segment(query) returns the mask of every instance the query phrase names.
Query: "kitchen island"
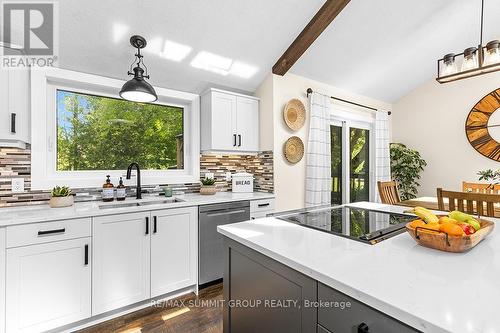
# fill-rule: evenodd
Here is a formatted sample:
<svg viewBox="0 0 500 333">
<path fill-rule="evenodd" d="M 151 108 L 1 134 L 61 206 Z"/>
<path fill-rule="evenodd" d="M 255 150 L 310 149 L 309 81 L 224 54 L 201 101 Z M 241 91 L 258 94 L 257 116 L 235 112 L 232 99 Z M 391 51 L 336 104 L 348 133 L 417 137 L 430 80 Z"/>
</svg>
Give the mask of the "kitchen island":
<svg viewBox="0 0 500 333">
<path fill-rule="evenodd" d="M 305 301 L 316 306 L 311 307 L 277 304 L 284 310 L 276 312 L 272 328 L 281 327 L 288 332 L 330 332 L 337 323 L 352 322 L 349 328 L 357 327 L 357 332 L 382 332 L 377 327 L 390 327 L 391 332 L 483 332 L 488 333 L 499 332 L 500 282 L 500 240 L 497 229 L 475 248 L 466 253 L 449 253 L 421 247 L 405 232 L 374 245 L 362 243 L 273 218 L 267 218 L 219 227 L 219 232 L 225 236 L 227 257 L 224 290 L 226 302 L 224 332 L 230 332 L 231 327 L 243 327 L 242 332 L 250 326 L 261 325 L 268 327 L 271 306 L 269 300 L 261 312 L 254 304 L 237 304 L 235 299 L 285 299 Z M 350 206 L 391 212 L 402 213 L 406 208 L 373 203 L 358 203 Z M 339 308 L 341 304 L 345 304 L 351 302 L 351 308 Z M 332 312 L 331 306 L 339 311 Z M 330 301 L 337 301 L 338 307 Z M 499 219 L 489 219 L 495 222 Z"/>
</svg>

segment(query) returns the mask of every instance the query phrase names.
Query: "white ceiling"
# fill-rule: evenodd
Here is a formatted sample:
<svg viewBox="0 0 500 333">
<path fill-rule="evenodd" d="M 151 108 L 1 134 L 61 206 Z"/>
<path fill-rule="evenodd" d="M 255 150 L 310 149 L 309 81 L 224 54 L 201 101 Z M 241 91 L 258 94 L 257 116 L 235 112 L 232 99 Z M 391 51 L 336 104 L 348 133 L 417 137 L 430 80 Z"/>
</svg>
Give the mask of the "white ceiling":
<svg viewBox="0 0 500 333">
<path fill-rule="evenodd" d="M 291 69 L 293 73 L 333 85 L 340 88 L 387 102 L 394 102 L 424 82 L 435 77 L 437 69 L 436 61 L 448 52 L 461 53 L 466 47 L 479 45 L 479 34 L 480 0 L 352 0 L 347 6 Z M 493 39 L 500 39 L 500 0 L 485 0 L 484 44 Z"/>
<path fill-rule="evenodd" d="M 133 60 L 134 49 L 129 45 L 129 37 L 133 34 L 139 34 L 146 37 L 150 45 L 145 49 L 153 50 L 157 40 L 162 44 L 167 40 L 186 45 L 192 48 L 190 53 L 181 63 L 163 58 L 159 55 L 159 49 L 152 53 L 145 52 L 145 61 L 150 71 L 152 84 L 184 91 L 199 92 L 210 86 L 225 86 L 244 91 L 254 91 L 269 72 L 273 64 L 290 44 L 322 4 L 324 0 L 282 0 L 278 1 L 262 0 L 243 1 L 227 0 L 105 0 L 61 0 L 59 4 L 60 33 L 59 58 L 59 67 L 112 77 L 125 79 L 130 64 Z M 190 66 L 191 60 L 201 51 L 206 51 L 257 67 L 257 73 L 248 80 L 232 75 L 223 76 Z"/>
</svg>

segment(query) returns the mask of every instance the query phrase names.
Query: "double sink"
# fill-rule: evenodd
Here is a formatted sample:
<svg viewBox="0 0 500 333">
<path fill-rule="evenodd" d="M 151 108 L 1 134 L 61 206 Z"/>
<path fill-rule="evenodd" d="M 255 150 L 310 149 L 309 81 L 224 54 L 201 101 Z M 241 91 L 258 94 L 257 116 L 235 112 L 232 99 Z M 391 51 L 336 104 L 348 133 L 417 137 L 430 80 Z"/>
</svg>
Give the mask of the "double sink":
<svg viewBox="0 0 500 333">
<path fill-rule="evenodd" d="M 174 203 L 180 202 L 184 202 L 184 200 L 177 198 L 172 198 L 170 199 L 161 200 L 157 200 L 138 202 L 129 202 L 114 204 L 105 205 L 101 205 L 100 204 L 99 209 L 112 209 L 128 207 L 136 207 L 143 206 L 156 205 Z"/>
</svg>

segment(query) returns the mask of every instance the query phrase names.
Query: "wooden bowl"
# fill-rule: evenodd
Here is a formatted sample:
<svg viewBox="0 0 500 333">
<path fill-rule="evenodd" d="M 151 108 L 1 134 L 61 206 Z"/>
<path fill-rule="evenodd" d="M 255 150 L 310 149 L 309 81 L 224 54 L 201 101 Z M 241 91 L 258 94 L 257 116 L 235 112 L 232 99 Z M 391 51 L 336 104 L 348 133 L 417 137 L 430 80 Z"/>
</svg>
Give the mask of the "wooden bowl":
<svg viewBox="0 0 500 333">
<path fill-rule="evenodd" d="M 484 239 L 489 234 L 494 230 L 494 223 L 490 221 L 479 219 L 481 229 L 471 235 L 461 236 L 450 236 L 446 233 L 418 227 L 415 229 L 410 226 L 411 222 L 406 224 L 406 230 L 419 245 L 443 251 L 456 253 L 468 251 L 474 247 Z"/>
</svg>

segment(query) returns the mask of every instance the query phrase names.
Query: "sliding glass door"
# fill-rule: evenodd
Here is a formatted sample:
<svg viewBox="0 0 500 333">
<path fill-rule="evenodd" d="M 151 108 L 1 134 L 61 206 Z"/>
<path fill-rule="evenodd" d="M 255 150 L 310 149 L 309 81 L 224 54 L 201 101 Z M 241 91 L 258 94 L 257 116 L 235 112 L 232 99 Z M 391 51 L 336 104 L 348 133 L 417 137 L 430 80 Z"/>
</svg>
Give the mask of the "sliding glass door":
<svg viewBox="0 0 500 333">
<path fill-rule="evenodd" d="M 372 189 L 371 182 L 372 166 L 372 150 L 371 146 L 372 142 L 371 138 L 372 132 L 370 123 L 339 121 L 334 121 L 331 126 L 331 174 L 332 178 L 331 193 L 331 200 L 332 204 L 338 204 L 363 201 L 370 201 Z"/>
</svg>

